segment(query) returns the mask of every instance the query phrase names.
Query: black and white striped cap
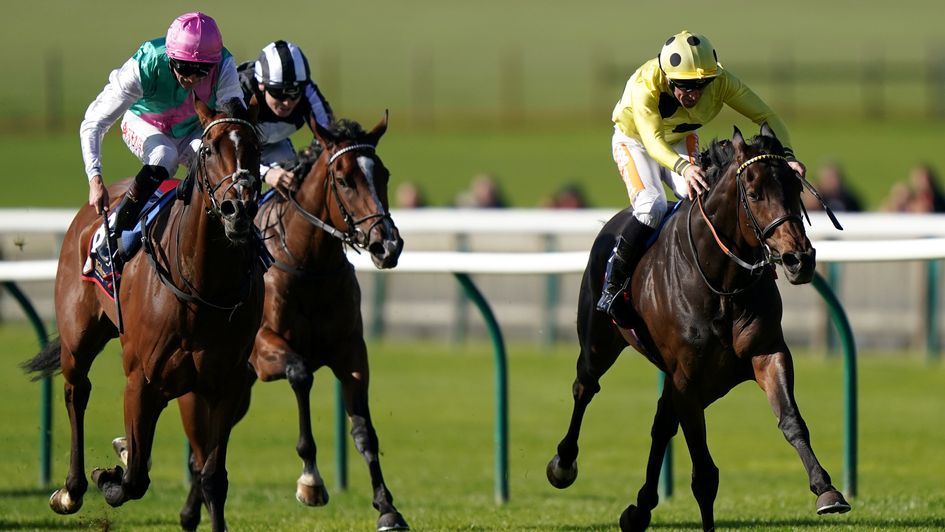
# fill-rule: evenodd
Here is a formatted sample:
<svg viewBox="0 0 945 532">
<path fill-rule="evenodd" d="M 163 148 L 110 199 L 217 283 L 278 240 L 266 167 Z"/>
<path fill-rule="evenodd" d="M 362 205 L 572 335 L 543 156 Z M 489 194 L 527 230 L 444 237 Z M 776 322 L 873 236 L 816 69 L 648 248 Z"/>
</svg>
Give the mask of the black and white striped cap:
<svg viewBox="0 0 945 532">
<path fill-rule="evenodd" d="M 310 69 L 306 58 L 299 48 L 295 44 L 280 40 L 269 44 L 263 48 L 255 64 L 255 76 L 258 82 L 268 87 L 283 88 L 298 86 L 308 81 L 310 77 Z"/>
</svg>

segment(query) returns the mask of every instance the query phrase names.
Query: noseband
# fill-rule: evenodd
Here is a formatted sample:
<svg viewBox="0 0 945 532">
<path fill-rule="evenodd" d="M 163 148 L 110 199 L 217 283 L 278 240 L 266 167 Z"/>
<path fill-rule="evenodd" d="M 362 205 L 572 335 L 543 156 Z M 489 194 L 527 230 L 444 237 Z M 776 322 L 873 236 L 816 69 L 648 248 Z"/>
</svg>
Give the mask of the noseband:
<svg viewBox="0 0 945 532">
<path fill-rule="evenodd" d="M 359 150 L 371 151 L 372 155 L 376 149 L 374 145 L 361 143 L 350 145 L 335 151 L 329 158 L 326 164 L 328 174 L 326 182 L 326 193 L 329 186 L 346 225 L 346 231 L 340 231 L 304 209 L 298 202 L 293 193 L 289 197 L 294 206 L 307 221 L 348 245 L 357 252 L 359 248 L 366 249 L 368 236 L 375 227 L 386 220 L 392 221 L 390 213 L 386 212 L 367 215 L 359 219 L 354 218 L 342 200 L 337 188 L 333 163 L 342 155 L 349 152 Z M 366 231 L 361 231 L 357 226 L 370 220 L 375 220 Z"/>
<path fill-rule="evenodd" d="M 223 192 L 224 196 L 235 186 L 238 192 L 245 186 L 252 186 L 254 190 L 254 195 L 258 196 L 259 190 L 259 181 L 252 173 L 250 169 L 238 169 L 234 172 L 225 176 L 214 186 L 210 183 L 205 161 L 210 149 L 201 143 L 199 154 L 202 170 L 198 179 L 198 185 L 207 190 L 211 205 L 207 213 L 219 218 L 223 216 L 216 198 L 217 192 L 222 186 L 227 185 Z M 225 117 L 210 122 L 205 128 L 201 136 L 201 142 L 215 125 L 227 123 L 234 123 L 246 126 L 253 132 L 254 138 L 258 141 L 258 137 L 255 126 L 248 121 L 239 118 Z M 255 197 L 252 203 L 256 203 Z"/>
<path fill-rule="evenodd" d="M 785 214 L 775 219 L 762 229 L 749 206 L 745 186 L 739 176 L 753 163 L 764 160 L 773 160 L 788 161 L 785 157 L 773 154 L 762 154 L 749 159 L 740 165 L 736 171 L 735 178 L 740 204 L 746 213 L 752 230 L 762 249 L 762 258 L 751 265 L 734 254 L 722 241 L 712 223 L 705 212 L 701 196 L 697 194 L 697 202 L 702 216 L 720 249 L 737 265 L 747 270 L 754 278 L 748 286 L 729 292 L 724 292 L 713 287 L 699 262 L 690 224 L 688 233 L 690 246 L 697 268 L 706 284 L 716 295 L 735 295 L 747 289 L 757 281 L 767 266 L 782 263 L 781 256 L 773 252 L 765 241 L 777 227 L 790 220 L 795 220 L 803 225 L 803 221 L 799 214 Z M 691 220 L 692 206 L 690 203 L 689 217 Z"/>
</svg>

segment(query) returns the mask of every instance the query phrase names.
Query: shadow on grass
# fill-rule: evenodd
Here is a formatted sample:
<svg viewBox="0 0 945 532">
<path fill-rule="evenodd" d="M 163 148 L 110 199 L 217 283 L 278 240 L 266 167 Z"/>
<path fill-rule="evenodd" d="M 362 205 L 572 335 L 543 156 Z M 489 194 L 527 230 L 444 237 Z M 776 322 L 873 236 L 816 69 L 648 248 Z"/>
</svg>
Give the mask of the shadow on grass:
<svg viewBox="0 0 945 532">
<path fill-rule="evenodd" d="M 783 527 L 792 529 L 838 527 L 851 527 L 855 529 L 888 530 L 921 528 L 926 529 L 940 529 L 945 528 L 945 518 L 936 518 L 896 519 L 866 518 L 861 519 L 851 518 L 842 518 L 834 520 L 819 518 L 785 519 L 763 520 L 755 519 L 737 520 L 717 520 L 715 524 L 717 529 L 754 529 L 770 527 Z M 701 520 L 669 523 L 651 523 L 650 529 L 678 529 L 682 528 L 697 530 L 702 528 Z"/>
<path fill-rule="evenodd" d="M 21 498 L 41 496 L 50 496 L 57 488 L 50 487 L 48 488 L 33 488 L 25 489 L 21 488 L 11 489 L 0 489 L 0 498 Z"/>
</svg>

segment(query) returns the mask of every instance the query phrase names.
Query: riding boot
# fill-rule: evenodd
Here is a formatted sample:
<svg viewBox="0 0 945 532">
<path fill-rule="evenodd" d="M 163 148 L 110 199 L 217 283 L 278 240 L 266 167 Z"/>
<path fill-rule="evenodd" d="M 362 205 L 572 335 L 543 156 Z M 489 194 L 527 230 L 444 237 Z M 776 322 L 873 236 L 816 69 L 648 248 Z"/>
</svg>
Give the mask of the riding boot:
<svg viewBox="0 0 945 532">
<path fill-rule="evenodd" d="M 119 249 L 121 242 L 120 238 L 122 233 L 133 228 L 145 203 L 164 180 L 168 178 L 168 172 L 164 167 L 153 165 L 144 165 L 134 179 L 126 193 L 117 207 L 112 237 L 118 240 L 117 245 L 112 248 L 117 256 L 124 253 Z"/>
<path fill-rule="evenodd" d="M 633 216 L 623 228 L 622 235 L 618 236 L 616 244 L 608 261 L 605 273 L 604 288 L 596 307 L 598 311 L 604 312 L 614 318 L 613 311 L 613 304 L 617 296 L 625 290 L 631 279 L 634 269 L 645 251 L 646 240 L 653 234 L 654 229 L 639 221 Z"/>
</svg>

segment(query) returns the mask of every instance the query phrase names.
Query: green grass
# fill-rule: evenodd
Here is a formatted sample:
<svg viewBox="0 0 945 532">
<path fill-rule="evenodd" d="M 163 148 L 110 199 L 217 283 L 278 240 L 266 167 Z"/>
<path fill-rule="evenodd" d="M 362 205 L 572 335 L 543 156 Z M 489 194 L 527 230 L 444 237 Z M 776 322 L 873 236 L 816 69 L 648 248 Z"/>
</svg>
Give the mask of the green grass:
<svg viewBox="0 0 945 532">
<path fill-rule="evenodd" d="M 565 492 L 549 487 L 543 469 L 564 432 L 570 411 L 575 348 L 569 345 L 543 351 L 522 344 L 509 347 L 511 503 L 499 508 L 493 502 L 493 362 L 487 346 L 452 348 L 441 344 L 391 344 L 372 345 L 372 411 L 380 438 L 385 475 L 400 510 L 416 530 L 598 530 L 615 528 L 616 520 L 641 484 L 656 393 L 656 371 L 640 357 L 628 352 L 602 380 L 603 389 L 590 408 L 582 433 L 579 480 Z M 806 477 L 793 449 L 783 439 L 760 391 L 751 383 L 739 387 L 708 410 L 709 443 L 722 477 L 716 512 L 719 528 L 787 530 L 936 530 L 945 527 L 945 492 L 942 488 L 945 397 L 941 393 L 945 367 L 926 365 L 919 356 L 863 356 L 859 362 L 860 410 L 859 491 L 849 515 L 816 517 Z M 373 530 L 375 518 L 365 466 L 353 449 L 349 451 L 349 491 L 337 492 L 332 429 L 334 384 L 325 371 L 316 374 L 315 425 L 321 468 L 332 495 L 327 508 L 302 508 L 292 497 L 300 466 L 294 451 L 296 429 L 294 400 L 285 382 L 256 385 L 250 414 L 234 431 L 228 462 L 230 489 L 227 504 L 228 523 L 233 530 Z M 183 437 L 173 404 L 158 425 L 150 491 L 143 499 L 112 510 L 92 487 L 81 511 L 73 516 L 54 516 L 45 502 L 51 489 L 37 487 L 38 386 L 26 380 L 15 365 L 36 351 L 36 338 L 24 324 L 0 325 L 2 401 L 0 407 L 0 529 L 174 530 L 183 496 Z M 797 359 L 797 395 L 820 459 L 839 486 L 843 477 L 841 361 L 802 354 Z M 121 369 L 114 344 L 101 355 L 91 375 L 94 387 L 87 420 L 87 468 L 115 465 L 109 442 L 121 429 Z M 655 509 L 653 529 L 698 529 L 698 511 L 688 487 L 689 462 L 681 438 L 675 439 L 675 496 Z M 55 382 L 53 476 L 56 487 L 63 481 L 68 457 L 68 429 L 61 396 L 61 376 Z"/>
</svg>

